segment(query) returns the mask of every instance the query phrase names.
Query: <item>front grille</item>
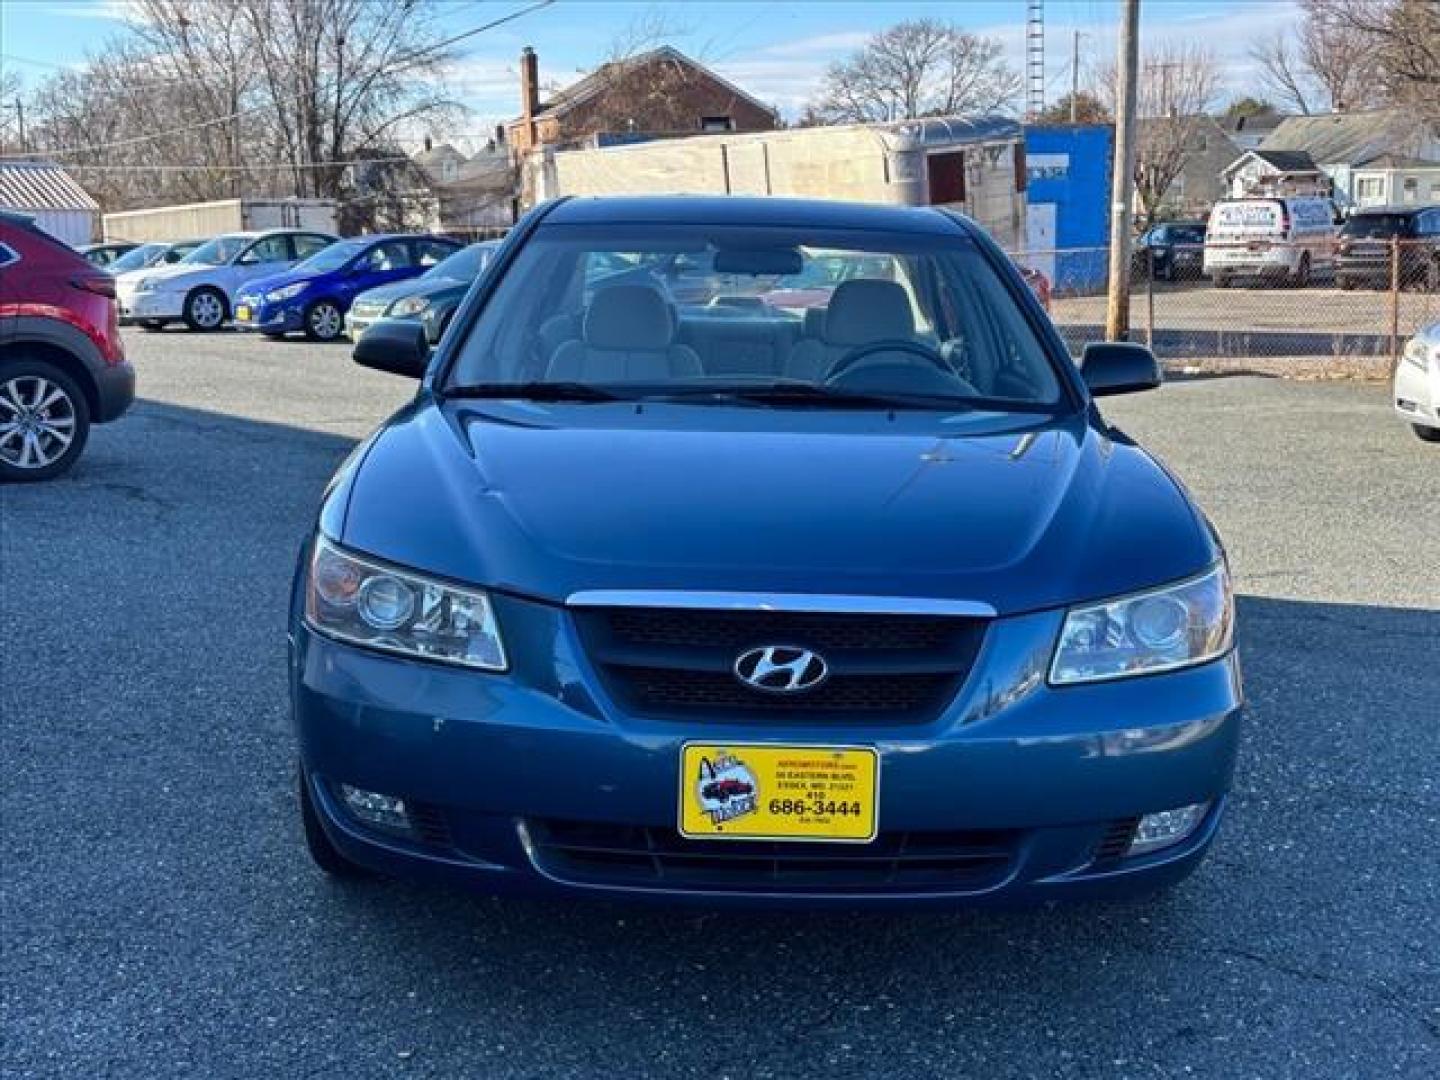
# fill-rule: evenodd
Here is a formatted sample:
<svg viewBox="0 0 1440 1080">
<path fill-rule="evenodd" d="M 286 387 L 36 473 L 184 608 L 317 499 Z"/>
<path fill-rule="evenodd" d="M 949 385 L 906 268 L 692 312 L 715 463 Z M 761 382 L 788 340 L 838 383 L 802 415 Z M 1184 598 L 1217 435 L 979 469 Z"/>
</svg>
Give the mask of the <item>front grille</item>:
<svg viewBox="0 0 1440 1080">
<path fill-rule="evenodd" d="M 935 615 L 848 614 L 612 607 L 575 610 L 575 617 L 582 641 L 609 691 L 622 707 L 639 715 L 697 720 L 772 721 L 779 712 L 818 722 L 923 723 L 933 719 L 955 695 L 974 661 L 986 626 L 982 619 Z M 736 660 L 744 651 L 767 646 L 792 646 L 816 651 L 828 665 L 829 676 L 809 690 L 785 694 L 767 693 L 740 680 L 735 673 Z"/>
<path fill-rule="evenodd" d="M 883 832 L 870 844 L 856 845 L 792 842 L 688 840 L 673 829 L 549 820 L 526 821 L 532 859 L 539 870 L 567 883 L 719 891 L 774 892 L 941 892 L 976 891 L 998 884 L 1010 873 L 1021 834 L 1013 830 L 905 831 Z"/>
</svg>

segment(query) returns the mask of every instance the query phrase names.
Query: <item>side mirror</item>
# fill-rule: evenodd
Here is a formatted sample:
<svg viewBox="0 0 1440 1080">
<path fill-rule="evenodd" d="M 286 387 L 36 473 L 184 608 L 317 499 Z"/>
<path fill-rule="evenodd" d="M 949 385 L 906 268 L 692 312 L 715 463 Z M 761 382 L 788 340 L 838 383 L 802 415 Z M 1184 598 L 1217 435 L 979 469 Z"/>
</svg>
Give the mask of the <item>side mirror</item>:
<svg viewBox="0 0 1440 1080">
<path fill-rule="evenodd" d="M 1159 365 L 1150 349 L 1139 344 L 1120 342 L 1089 343 L 1085 348 L 1081 362 L 1081 375 L 1092 396 L 1098 397 L 1157 389 L 1163 381 Z"/>
<path fill-rule="evenodd" d="M 424 327 L 419 322 L 393 319 L 381 319 L 363 333 L 353 349 L 352 358 L 359 365 L 395 374 L 419 379 L 424 376 L 429 362 L 430 350 Z"/>
</svg>

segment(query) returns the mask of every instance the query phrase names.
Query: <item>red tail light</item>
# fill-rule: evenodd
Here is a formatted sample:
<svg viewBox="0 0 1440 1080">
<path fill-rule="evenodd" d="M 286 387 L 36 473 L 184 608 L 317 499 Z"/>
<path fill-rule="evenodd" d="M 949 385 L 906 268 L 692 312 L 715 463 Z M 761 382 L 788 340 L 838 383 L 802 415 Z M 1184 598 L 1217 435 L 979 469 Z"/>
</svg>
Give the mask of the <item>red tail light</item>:
<svg viewBox="0 0 1440 1080">
<path fill-rule="evenodd" d="M 116 299 L 115 283 L 114 278 L 107 274 L 91 274 L 78 276 L 71 279 L 70 284 L 75 288 L 111 299 Z"/>
</svg>

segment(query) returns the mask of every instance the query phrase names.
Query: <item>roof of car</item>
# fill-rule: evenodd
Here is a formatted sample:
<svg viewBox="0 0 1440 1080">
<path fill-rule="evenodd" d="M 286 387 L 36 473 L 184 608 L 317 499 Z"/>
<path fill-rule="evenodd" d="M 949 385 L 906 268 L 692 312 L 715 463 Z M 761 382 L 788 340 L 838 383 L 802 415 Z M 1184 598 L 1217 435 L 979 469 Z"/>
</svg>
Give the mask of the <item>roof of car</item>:
<svg viewBox="0 0 1440 1080">
<path fill-rule="evenodd" d="M 343 237 L 342 240 L 369 243 L 377 243 L 397 240 L 418 239 L 427 239 L 438 240 L 455 244 L 461 247 L 461 242 L 435 233 L 415 232 L 393 232 L 389 233 L 366 234 L 350 237 Z"/>
<path fill-rule="evenodd" d="M 956 219 L 933 208 L 774 197 L 679 195 L 671 196 L 626 196 L 576 197 L 558 202 L 544 220 L 560 224 L 647 223 L 778 226 L 818 229 L 856 229 L 897 232 L 954 234 L 966 231 Z"/>
<path fill-rule="evenodd" d="M 1413 216 L 1437 208 L 1431 204 L 1402 204 L 1400 205 L 1375 205 L 1357 208 L 1351 212 L 1351 217 L 1378 215 L 1393 216 Z"/>
</svg>

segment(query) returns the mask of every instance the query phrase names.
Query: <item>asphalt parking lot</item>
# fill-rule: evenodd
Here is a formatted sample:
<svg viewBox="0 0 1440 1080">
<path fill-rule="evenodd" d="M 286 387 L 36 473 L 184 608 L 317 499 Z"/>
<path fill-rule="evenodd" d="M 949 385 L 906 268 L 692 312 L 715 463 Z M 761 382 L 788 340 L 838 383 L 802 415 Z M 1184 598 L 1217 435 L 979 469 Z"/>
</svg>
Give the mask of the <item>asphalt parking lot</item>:
<svg viewBox="0 0 1440 1080">
<path fill-rule="evenodd" d="M 389 883 L 339 887 L 312 870 L 300 842 L 284 691 L 284 613 L 294 553 L 329 475 L 355 440 L 409 394 L 406 381 L 353 367 L 346 348 L 173 333 L 128 335 L 143 397 L 128 419 L 97 432 L 73 476 L 50 485 L 0 488 L 0 885 L 5 1076 L 694 1077 L 1434 1076 L 1440 1056 L 1440 527 L 1440 448 L 1423 444 L 1390 414 L 1385 386 L 1240 377 L 1190 381 L 1106 406 L 1109 414 L 1174 466 L 1220 526 L 1236 569 L 1250 720 L 1230 816 L 1208 864 L 1168 898 L 1135 905 L 927 916 L 737 915 L 492 900 Z"/>
</svg>

